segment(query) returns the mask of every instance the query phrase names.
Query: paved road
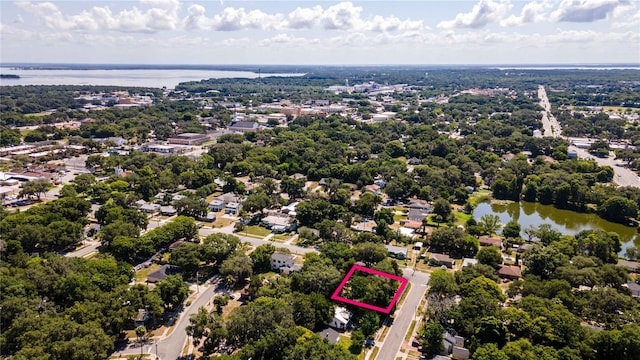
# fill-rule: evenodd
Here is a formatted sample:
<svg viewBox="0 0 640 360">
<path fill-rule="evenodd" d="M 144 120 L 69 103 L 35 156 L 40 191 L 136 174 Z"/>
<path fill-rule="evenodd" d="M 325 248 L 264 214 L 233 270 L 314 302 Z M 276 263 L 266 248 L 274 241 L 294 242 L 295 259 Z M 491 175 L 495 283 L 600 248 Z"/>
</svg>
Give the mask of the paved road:
<svg viewBox="0 0 640 360">
<path fill-rule="evenodd" d="M 640 187 L 640 177 L 633 171 L 622 166 L 625 163 L 619 160 L 615 160 L 615 156 L 613 152 L 611 152 L 609 157 L 603 158 L 596 157 L 592 155 L 585 149 L 579 148 L 572 145 L 568 150 L 575 150 L 577 153 L 579 158 L 590 159 L 594 159 L 599 165 L 603 166 L 607 165 L 612 167 L 614 171 L 614 177 L 613 181 L 620 186 Z"/>
<path fill-rule="evenodd" d="M 404 268 L 404 277 L 408 279 L 411 284 L 411 288 L 408 293 L 403 304 L 396 312 L 394 321 L 385 338 L 382 346 L 376 358 L 382 360 L 391 359 L 396 359 L 403 341 L 412 321 L 414 320 L 420 301 L 424 298 L 427 288 L 427 284 L 429 280 L 429 274 L 416 271 L 415 274 L 412 268 Z"/>
<path fill-rule="evenodd" d="M 190 315 L 196 313 L 200 307 L 205 306 L 216 293 L 216 285 L 210 285 L 206 287 L 200 286 L 200 291 L 195 300 L 193 300 L 191 305 L 185 308 L 185 310 L 180 314 L 177 325 L 172 333 L 158 342 L 157 347 L 158 351 L 156 355 L 163 360 L 170 360 L 179 359 L 188 337 L 185 330 L 189 322 Z M 153 352 L 155 353 L 155 348 L 152 348 Z"/>
<path fill-rule="evenodd" d="M 293 253 L 304 255 L 304 254 L 316 251 L 312 248 L 305 248 L 294 245 L 277 242 L 255 238 L 246 236 L 241 236 L 242 232 L 238 233 L 233 233 L 233 224 L 225 227 L 219 228 L 202 228 L 199 230 L 199 234 L 204 237 L 205 237 L 214 233 L 222 233 L 231 234 L 239 237 L 241 241 L 245 242 L 249 242 L 254 247 L 265 244 L 271 244 L 279 248 L 287 248 Z"/>
<path fill-rule="evenodd" d="M 98 251 L 98 249 L 101 245 L 102 244 L 98 241 L 91 241 L 85 240 L 84 243 L 88 245 L 86 246 L 85 246 L 75 251 L 71 252 L 68 253 L 63 256 L 67 257 L 83 257 L 88 255 L 94 252 Z"/>
<path fill-rule="evenodd" d="M 540 106 L 545 110 L 542 110 L 542 118 L 544 133 L 543 131 L 543 136 L 548 137 L 559 137 L 561 134 L 561 128 L 559 123 L 556 119 L 551 112 L 551 106 L 546 93 L 545 87 L 539 84 L 538 92 L 538 96 L 540 100 Z"/>
</svg>

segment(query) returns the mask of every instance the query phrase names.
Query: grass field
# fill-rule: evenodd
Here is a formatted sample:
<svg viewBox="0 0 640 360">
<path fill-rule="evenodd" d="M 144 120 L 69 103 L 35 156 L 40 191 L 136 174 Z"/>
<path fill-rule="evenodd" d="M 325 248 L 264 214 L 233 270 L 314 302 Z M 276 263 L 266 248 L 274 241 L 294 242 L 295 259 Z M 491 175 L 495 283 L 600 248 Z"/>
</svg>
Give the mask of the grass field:
<svg viewBox="0 0 640 360">
<path fill-rule="evenodd" d="M 260 226 L 254 225 L 253 226 L 249 226 L 244 230 L 240 232 L 243 234 L 252 235 L 257 236 L 264 237 L 270 234 L 271 232 L 270 230 Z"/>
<path fill-rule="evenodd" d="M 486 190 L 478 190 L 470 195 L 468 200 L 471 204 L 474 207 L 483 202 L 488 200 L 490 196 L 491 192 L 492 191 Z"/>
<path fill-rule="evenodd" d="M 151 272 L 155 271 L 160 268 L 160 265 L 155 263 L 150 266 L 146 268 L 141 269 L 135 273 L 135 280 L 138 282 L 143 282 Z"/>
</svg>

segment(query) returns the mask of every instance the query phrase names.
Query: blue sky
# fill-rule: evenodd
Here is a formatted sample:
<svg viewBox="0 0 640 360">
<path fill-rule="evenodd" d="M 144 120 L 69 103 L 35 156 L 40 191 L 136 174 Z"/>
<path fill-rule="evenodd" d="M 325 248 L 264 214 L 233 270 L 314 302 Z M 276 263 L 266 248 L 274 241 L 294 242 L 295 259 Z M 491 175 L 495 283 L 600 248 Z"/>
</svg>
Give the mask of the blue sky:
<svg viewBox="0 0 640 360">
<path fill-rule="evenodd" d="M 131 64 L 532 64 L 585 63 L 640 63 L 640 1 L 624 0 L 538 0 L 526 1 L 504 0 L 449 1 L 198 1 L 158 0 L 119 1 L 0 1 L 0 62 L 120 63 Z"/>
</svg>

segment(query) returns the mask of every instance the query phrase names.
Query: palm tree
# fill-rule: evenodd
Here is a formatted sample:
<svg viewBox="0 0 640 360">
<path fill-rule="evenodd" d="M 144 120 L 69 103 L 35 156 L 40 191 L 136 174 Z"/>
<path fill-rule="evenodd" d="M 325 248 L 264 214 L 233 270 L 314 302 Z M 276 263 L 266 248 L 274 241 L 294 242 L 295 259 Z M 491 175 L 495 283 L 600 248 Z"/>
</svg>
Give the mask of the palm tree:
<svg viewBox="0 0 640 360">
<path fill-rule="evenodd" d="M 141 351 L 141 357 L 143 353 L 143 341 L 145 336 L 147 332 L 147 330 L 145 326 L 141 325 L 142 326 L 138 326 L 135 330 L 136 335 L 138 338 L 138 342 L 140 343 Z"/>
<path fill-rule="evenodd" d="M 482 230 L 484 234 L 491 236 L 495 233 L 500 226 L 500 219 L 497 215 L 489 214 L 485 214 L 480 218 L 480 222 L 478 224 Z"/>
</svg>

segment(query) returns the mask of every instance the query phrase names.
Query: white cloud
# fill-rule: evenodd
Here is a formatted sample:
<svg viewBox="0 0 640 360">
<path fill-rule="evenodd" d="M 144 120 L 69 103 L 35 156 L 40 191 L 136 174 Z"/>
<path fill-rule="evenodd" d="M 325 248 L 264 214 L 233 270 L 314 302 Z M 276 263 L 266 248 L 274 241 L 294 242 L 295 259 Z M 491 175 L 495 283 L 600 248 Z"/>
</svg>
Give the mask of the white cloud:
<svg viewBox="0 0 640 360">
<path fill-rule="evenodd" d="M 4 40 L 12 39 L 21 40 L 26 40 L 30 39 L 34 36 L 33 32 L 25 30 L 12 26 L 0 23 L 0 38 Z"/>
<path fill-rule="evenodd" d="M 183 21 L 185 28 L 189 30 L 200 30 L 207 29 L 210 25 L 210 21 L 205 15 L 205 8 L 198 4 L 194 4 L 188 7 L 188 15 Z"/>
<path fill-rule="evenodd" d="M 243 37 L 241 38 L 227 38 L 220 42 L 219 45 L 224 46 L 233 47 L 245 45 L 249 43 L 250 43 L 250 39 L 247 37 Z"/>
<path fill-rule="evenodd" d="M 437 26 L 442 29 L 467 28 L 477 29 L 481 28 L 490 23 L 499 21 L 512 7 L 508 0 L 500 0 L 496 1 L 490 0 L 481 0 L 472 8 L 471 12 L 457 14 L 453 20 L 444 21 L 440 22 Z"/>
<path fill-rule="evenodd" d="M 500 23 L 503 26 L 517 26 L 529 23 L 535 23 L 540 22 L 546 19 L 547 15 L 546 14 L 549 9 L 554 6 L 547 0 L 537 1 L 539 0 L 535 0 L 528 3 L 523 7 L 520 16 L 512 15 Z"/>
<path fill-rule="evenodd" d="M 164 30 L 175 30 L 179 23 L 178 11 L 181 5 L 178 0 L 141 0 L 140 4 L 151 7 L 143 11 L 134 6 L 130 9 L 126 9 L 114 14 L 108 6 L 95 6 L 76 15 L 65 16 L 55 4 L 49 2 L 35 3 L 24 1 L 17 3 L 19 7 L 36 15 L 43 24 L 50 29 L 57 30 L 100 31 L 138 32 L 147 33 L 153 33 Z"/>
<path fill-rule="evenodd" d="M 284 23 L 284 27 L 294 29 L 312 28 L 319 20 L 322 16 L 323 12 L 322 6 L 317 5 L 310 8 L 297 8 L 288 14 L 286 22 Z"/>
<path fill-rule="evenodd" d="M 271 15 L 259 10 L 253 10 L 246 12 L 244 8 L 234 8 L 228 7 L 223 10 L 222 14 L 216 15 L 211 19 L 211 29 L 221 31 L 232 31 L 248 29 L 260 29 L 264 30 L 275 29 L 282 19 L 282 15 L 278 14 Z"/>
<path fill-rule="evenodd" d="M 320 21 L 323 27 L 328 30 L 348 30 L 356 28 L 361 21 L 360 14 L 362 11 L 362 7 L 355 6 L 350 2 L 344 2 L 331 6 L 323 13 Z"/>
<path fill-rule="evenodd" d="M 552 19 L 559 22 L 590 22 L 605 19 L 613 13 L 617 8 L 628 4 L 628 0 L 563 0 L 557 9 L 551 15 Z"/>
<path fill-rule="evenodd" d="M 630 27 L 628 28 L 634 27 L 637 29 L 640 24 L 640 10 L 637 10 L 634 14 L 630 16 L 626 19 L 612 23 L 612 28 L 617 29 Z"/>
<path fill-rule="evenodd" d="M 309 39 L 301 37 L 297 37 L 286 33 L 281 33 L 283 34 L 278 34 L 273 37 L 261 40 L 258 45 L 266 47 L 276 45 L 281 45 L 289 47 L 294 47 L 310 45 L 315 45 L 319 43 L 319 39 Z"/>
</svg>

